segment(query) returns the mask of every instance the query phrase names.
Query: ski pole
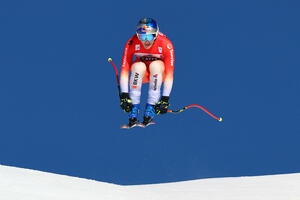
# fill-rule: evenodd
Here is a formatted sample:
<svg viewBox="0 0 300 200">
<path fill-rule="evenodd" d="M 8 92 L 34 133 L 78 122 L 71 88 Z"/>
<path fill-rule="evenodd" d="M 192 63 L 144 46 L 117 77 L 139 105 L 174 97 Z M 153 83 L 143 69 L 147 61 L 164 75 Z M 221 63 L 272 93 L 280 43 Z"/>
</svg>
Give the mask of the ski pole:
<svg viewBox="0 0 300 200">
<path fill-rule="evenodd" d="M 113 64 L 112 58 L 108 58 L 108 62 L 110 62 L 113 66 L 115 70 L 117 81 L 118 93 L 120 97 L 120 88 L 119 77 L 117 68 L 114 63 Z"/>
<path fill-rule="evenodd" d="M 189 108 L 193 107 L 197 107 L 201 109 L 214 118 L 221 122 L 223 120 L 220 116 L 219 118 L 214 115 L 207 110 L 203 107 L 199 105 L 197 105 L 193 104 L 195 105 L 190 105 L 185 107 L 181 109 L 176 111 L 174 110 L 168 110 L 168 112 L 173 113 L 179 113 Z M 108 62 L 110 62 L 113 66 L 115 70 L 117 81 L 118 87 L 118 91 L 120 97 L 120 88 L 119 77 L 117 68 L 114 63 L 113 63 L 111 58 L 108 58 Z"/>
<path fill-rule="evenodd" d="M 223 120 L 220 116 L 219 118 L 214 115 L 207 110 L 203 107 L 199 105 L 191 105 L 187 106 L 179 110 L 168 110 L 168 112 L 173 113 L 179 113 L 189 108 L 193 107 L 197 107 L 201 109 L 214 118 L 221 122 Z"/>
</svg>

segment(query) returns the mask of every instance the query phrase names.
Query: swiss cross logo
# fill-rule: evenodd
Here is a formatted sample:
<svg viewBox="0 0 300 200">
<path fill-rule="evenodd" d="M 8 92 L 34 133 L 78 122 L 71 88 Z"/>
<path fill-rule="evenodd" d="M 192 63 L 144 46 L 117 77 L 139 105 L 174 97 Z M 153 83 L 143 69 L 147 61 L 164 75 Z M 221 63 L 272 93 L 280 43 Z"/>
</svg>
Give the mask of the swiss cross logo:
<svg viewBox="0 0 300 200">
<path fill-rule="evenodd" d="M 136 52 L 137 51 L 140 50 L 140 45 L 138 43 L 135 47 Z"/>
<path fill-rule="evenodd" d="M 159 54 L 160 53 L 162 53 L 162 47 L 158 47 Z"/>
</svg>

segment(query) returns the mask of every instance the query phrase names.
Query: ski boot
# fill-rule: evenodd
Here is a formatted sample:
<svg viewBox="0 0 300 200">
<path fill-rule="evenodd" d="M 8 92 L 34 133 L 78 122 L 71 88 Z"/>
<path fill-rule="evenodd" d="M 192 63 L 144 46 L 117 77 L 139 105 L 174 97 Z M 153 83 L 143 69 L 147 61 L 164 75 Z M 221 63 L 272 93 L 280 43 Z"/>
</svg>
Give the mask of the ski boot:
<svg viewBox="0 0 300 200">
<path fill-rule="evenodd" d="M 142 127 L 144 127 L 148 126 L 152 124 L 156 124 L 153 122 L 152 121 L 152 120 L 154 117 L 156 113 L 155 112 L 154 105 L 148 104 L 146 106 L 146 110 L 145 110 L 143 122 L 141 124 Z"/>
<path fill-rule="evenodd" d="M 128 128 L 131 128 L 136 126 L 140 123 L 139 122 L 137 119 L 139 111 L 140 105 L 138 104 L 133 104 L 132 112 L 131 110 L 129 113 L 129 121 Z"/>
</svg>

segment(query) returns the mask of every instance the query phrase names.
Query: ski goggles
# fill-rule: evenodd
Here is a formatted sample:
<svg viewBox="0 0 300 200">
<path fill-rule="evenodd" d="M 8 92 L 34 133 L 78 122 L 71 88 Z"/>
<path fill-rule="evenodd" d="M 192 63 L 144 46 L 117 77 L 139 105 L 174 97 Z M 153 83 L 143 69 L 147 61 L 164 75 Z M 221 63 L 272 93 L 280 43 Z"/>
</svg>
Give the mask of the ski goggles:
<svg viewBox="0 0 300 200">
<path fill-rule="evenodd" d="M 147 41 L 151 41 L 155 39 L 156 38 L 156 34 L 138 34 L 138 36 L 139 40 L 144 41 L 149 40 Z"/>
</svg>

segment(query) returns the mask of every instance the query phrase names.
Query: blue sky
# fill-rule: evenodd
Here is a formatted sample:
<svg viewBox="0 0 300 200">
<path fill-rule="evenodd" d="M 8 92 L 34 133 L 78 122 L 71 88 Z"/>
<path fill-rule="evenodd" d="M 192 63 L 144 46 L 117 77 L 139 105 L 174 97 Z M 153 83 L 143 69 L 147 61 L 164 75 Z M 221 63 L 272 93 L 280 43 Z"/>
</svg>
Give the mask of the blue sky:
<svg viewBox="0 0 300 200">
<path fill-rule="evenodd" d="M 197 179 L 201 178 L 254 175 L 300 172 L 299 141 L 300 100 L 299 59 L 300 48 L 299 1 L 227 1 L 216 0 L 202 2 L 194 1 L 174 2 L 168 1 L 132 2 L 71 1 L 1 1 L 0 6 L 1 29 L 0 52 L 0 164 L 22 167 L 122 184 L 143 184 Z M 193 108 L 179 114 L 169 114 L 156 117 L 157 125 L 144 129 L 120 130 L 120 125 L 127 122 L 127 115 L 122 112 L 119 106 L 114 70 L 107 60 L 109 56 L 120 67 L 124 44 L 134 34 L 137 21 L 143 17 L 153 17 L 160 24 L 160 29 L 174 43 L 175 53 L 175 76 L 173 89 L 170 97 L 171 109 L 178 109 L 190 104 L 200 104 L 216 115 L 224 118 L 222 124 L 200 110 Z M 144 85 L 142 97 L 144 104 L 147 96 L 147 85 Z"/>
</svg>

